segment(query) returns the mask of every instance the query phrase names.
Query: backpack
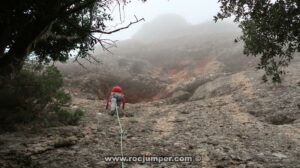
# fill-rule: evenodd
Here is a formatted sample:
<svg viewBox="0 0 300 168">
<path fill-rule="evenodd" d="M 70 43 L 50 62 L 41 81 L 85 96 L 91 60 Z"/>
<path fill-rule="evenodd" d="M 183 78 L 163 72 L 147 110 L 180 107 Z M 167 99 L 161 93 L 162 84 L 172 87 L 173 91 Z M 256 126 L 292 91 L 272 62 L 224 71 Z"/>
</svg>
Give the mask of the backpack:
<svg viewBox="0 0 300 168">
<path fill-rule="evenodd" d="M 115 92 L 113 92 L 111 98 L 111 103 L 117 103 L 118 106 L 120 106 L 122 102 L 123 96 L 123 94 Z M 113 100 L 114 99 L 116 100 Z"/>
</svg>

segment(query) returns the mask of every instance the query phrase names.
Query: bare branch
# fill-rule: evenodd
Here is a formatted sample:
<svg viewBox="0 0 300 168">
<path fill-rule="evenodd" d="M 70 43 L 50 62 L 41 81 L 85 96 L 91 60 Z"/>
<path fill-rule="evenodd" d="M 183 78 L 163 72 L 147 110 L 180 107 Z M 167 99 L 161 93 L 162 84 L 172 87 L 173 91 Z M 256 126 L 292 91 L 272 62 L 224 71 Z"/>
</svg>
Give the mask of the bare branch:
<svg viewBox="0 0 300 168">
<path fill-rule="evenodd" d="M 86 70 L 88 69 L 78 60 L 79 56 L 78 55 L 74 58 L 76 59 L 72 62 L 77 62 L 80 66 Z"/>
<path fill-rule="evenodd" d="M 99 64 L 100 63 L 102 62 L 94 56 L 92 55 L 90 55 L 89 58 L 91 58 L 94 62 Z M 91 63 L 93 64 L 92 61 Z"/>
<path fill-rule="evenodd" d="M 109 52 L 110 54 L 114 54 L 110 51 L 110 48 L 117 47 L 116 42 L 118 41 L 114 41 L 107 39 L 97 39 L 99 40 L 99 44 L 100 44 L 103 50 Z"/>
<path fill-rule="evenodd" d="M 136 20 L 137 21 L 131 22 L 127 25 L 128 26 L 123 27 L 110 31 L 107 32 L 102 30 L 92 30 L 89 32 L 94 33 L 109 34 L 115 33 L 128 28 L 132 25 L 142 21 L 146 21 L 145 20 L 144 18 L 140 19 L 137 19 L 135 16 Z"/>
</svg>

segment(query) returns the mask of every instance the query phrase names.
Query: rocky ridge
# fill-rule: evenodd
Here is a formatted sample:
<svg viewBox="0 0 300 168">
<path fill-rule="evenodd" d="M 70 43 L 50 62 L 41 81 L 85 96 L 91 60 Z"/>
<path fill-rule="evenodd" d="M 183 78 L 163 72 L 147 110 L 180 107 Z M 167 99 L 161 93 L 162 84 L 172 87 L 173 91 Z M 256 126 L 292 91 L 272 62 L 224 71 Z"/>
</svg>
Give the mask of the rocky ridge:
<svg viewBox="0 0 300 168">
<path fill-rule="evenodd" d="M 143 163 L 132 162 L 125 165 L 130 168 L 176 167 L 235 168 L 298 168 L 300 164 L 300 112 L 296 104 L 300 102 L 299 85 L 299 64 L 293 64 L 282 85 L 274 86 L 260 82 L 261 72 L 245 71 L 233 74 L 223 74 L 200 80 L 196 79 L 179 87 L 177 93 L 173 95 L 173 99 L 186 97 L 175 101 L 168 99 L 159 100 L 147 103 L 132 104 L 128 105 L 121 120 L 126 131 L 124 142 L 125 156 L 193 156 L 198 160 L 188 163 L 176 163 L 172 162 L 158 163 Z M 103 161 L 104 156 L 120 156 L 120 145 L 118 133 L 119 129 L 116 118 L 109 116 L 103 106 L 105 102 L 96 100 L 79 98 L 74 97 L 73 107 L 80 107 L 85 110 L 85 115 L 79 126 L 51 128 L 22 132 L 9 133 L 1 135 L 0 158 L 0 167 L 7 168 L 16 167 L 17 162 L 12 158 L 16 153 L 24 156 L 28 156 L 34 161 L 38 161 L 41 167 L 50 168 L 68 167 L 89 168 L 105 168 L 118 167 L 120 163 Z M 194 89 L 194 93 L 188 92 Z"/>
</svg>

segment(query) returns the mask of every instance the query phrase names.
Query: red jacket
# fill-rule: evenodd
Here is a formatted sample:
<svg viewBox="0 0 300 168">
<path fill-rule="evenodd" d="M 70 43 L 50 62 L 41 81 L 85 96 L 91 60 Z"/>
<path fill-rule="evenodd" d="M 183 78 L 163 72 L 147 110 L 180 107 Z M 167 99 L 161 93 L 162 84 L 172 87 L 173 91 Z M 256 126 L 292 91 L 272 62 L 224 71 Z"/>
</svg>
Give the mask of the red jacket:
<svg viewBox="0 0 300 168">
<path fill-rule="evenodd" d="M 108 94 L 106 101 L 107 99 L 106 105 L 106 109 L 108 109 L 109 103 L 113 92 L 114 94 L 114 92 L 122 94 L 122 108 L 124 111 L 126 100 L 125 102 L 125 97 L 123 93 L 122 92 L 122 88 L 118 86 L 114 86 L 116 87 L 113 87 L 109 95 Z"/>
</svg>

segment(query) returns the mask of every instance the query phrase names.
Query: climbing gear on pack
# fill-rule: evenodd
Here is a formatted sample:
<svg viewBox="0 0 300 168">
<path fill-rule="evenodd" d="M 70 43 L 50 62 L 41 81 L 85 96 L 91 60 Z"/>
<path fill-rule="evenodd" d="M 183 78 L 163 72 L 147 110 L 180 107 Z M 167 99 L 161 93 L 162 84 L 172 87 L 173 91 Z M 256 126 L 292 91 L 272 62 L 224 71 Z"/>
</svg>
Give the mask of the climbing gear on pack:
<svg viewBox="0 0 300 168">
<path fill-rule="evenodd" d="M 123 96 L 121 93 L 114 93 L 116 92 L 112 93 L 110 100 L 111 115 L 114 115 L 115 113 L 115 111 L 116 107 L 120 107 L 122 102 Z"/>
<path fill-rule="evenodd" d="M 111 102 L 110 106 L 111 104 L 111 110 L 110 108 L 111 115 L 114 115 L 117 107 L 117 99 L 113 97 L 111 98 Z"/>
<path fill-rule="evenodd" d="M 115 92 L 111 94 L 113 95 L 111 97 L 116 99 L 117 105 L 120 106 L 122 101 L 123 95 L 120 93 Z"/>
</svg>

